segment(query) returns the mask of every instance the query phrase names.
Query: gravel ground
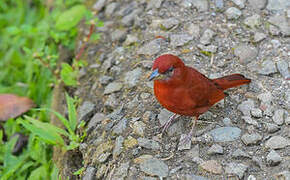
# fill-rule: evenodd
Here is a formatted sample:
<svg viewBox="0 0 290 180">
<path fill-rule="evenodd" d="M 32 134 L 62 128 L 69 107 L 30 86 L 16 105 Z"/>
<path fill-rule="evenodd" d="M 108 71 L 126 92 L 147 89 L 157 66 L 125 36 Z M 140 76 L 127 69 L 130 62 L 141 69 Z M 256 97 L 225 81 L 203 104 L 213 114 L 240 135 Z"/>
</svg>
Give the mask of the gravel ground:
<svg viewBox="0 0 290 180">
<path fill-rule="evenodd" d="M 85 58 L 90 64 L 81 71 L 81 84 L 75 92 L 83 101 L 79 108 L 79 119 L 87 122 L 87 137 L 80 149 L 85 169 L 83 176 L 83 180 L 100 179 L 140 179 L 144 180 L 171 179 L 203 180 L 210 179 L 244 179 L 251 180 L 272 179 L 281 180 L 290 179 L 290 104 L 290 71 L 290 0 L 146 0 L 128 1 L 98 0 L 90 7 L 98 12 L 98 17 L 104 21 L 104 26 L 95 30 L 101 33 L 101 40 L 88 46 Z M 160 106 L 153 94 L 153 83 L 147 80 L 154 59 L 165 52 L 179 56 L 186 64 L 195 68 L 210 78 L 214 78 L 233 73 L 240 73 L 253 80 L 251 84 L 228 90 L 228 97 L 211 108 L 208 112 L 201 116 L 192 142 L 181 145 L 180 141 L 190 130 L 191 118 L 182 116 L 161 136 L 160 126 L 166 122 L 171 113 Z M 83 27 L 83 37 L 88 33 L 88 27 Z"/>
</svg>

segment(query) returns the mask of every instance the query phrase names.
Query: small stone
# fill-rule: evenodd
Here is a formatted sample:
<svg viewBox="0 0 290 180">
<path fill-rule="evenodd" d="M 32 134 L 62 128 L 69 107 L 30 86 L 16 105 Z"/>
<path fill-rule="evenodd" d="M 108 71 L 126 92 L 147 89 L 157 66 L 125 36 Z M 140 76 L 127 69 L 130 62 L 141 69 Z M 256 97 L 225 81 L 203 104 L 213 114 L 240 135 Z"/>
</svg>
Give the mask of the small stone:
<svg viewBox="0 0 290 180">
<path fill-rule="evenodd" d="M 220 10 L 224 8 L 224 1 L 222 0 L 215 0 L 215 2 L 216 8 Z"/>
<path fill-rule="evenodd" d="M 195 38 L 199 38 L 200 34 L 200 26 L 197 24 L 190 23 L 187 27 L 186 25 L 187 32 Z"/>
<path fill-rule="evenodd" d="M 179 20 L 173 17 L 171 18 L 165 19 L 161 21 L 161 23 L 162 27 L 168 30 L 179 25 L 180 24 Z"/>
<path fill-rule="evenodd" d="M 120 4 L 116 2 L 114 2 L 110 3 L 110 4 L 106 6 L 105 14 L 107 17 L 111 17 L 116 10 L 120 5 Z"/>
<path fill-rule="evenodd" d="M 105 85 L 109 83 L 109 82 L 113 80 L 113 78 L 109 76 L 103 75 L 105 76 L 101 76 L 99 79 L 99 82 L 103 85 Z"/>
<path fill-rule="evenodd" d="M 275 166 L 279 164 L 282 160 L 281 156 L 274 150 L 271 150 L 269 154 L 267 156 L 267 163 L 271 166 Z"/>
<path fill-rule="evenodd" d="M 225 168 L 226 175 L 227 174 L 229 174 L 238 176 L 239 179 L 242 179 L 245 173 L 248 168 L 248 166 L 241 163 L 229 163 Z"/>
<path fill-rule="evenodd" d="M 221 128 L 217 128 L 210 131 L 209 133 L 213 138 L 215 142 L 225 142 L 237 140 L 240 137 L 241 131 L 242 130 L 236 127 L 219 127 Z"/>
<path fill-rule="evenodd" d="M 79 107 L 78 112 L 78 122 L 82 121 L 82 120 L 86 121 L 88 120 L 87 118 L 92 115 L 95 109 L 95 104 L 89 101 L 86 101 Z"/>
<path fill-rule="evenodd" d="M 188 174 L 184 176 L 184 180 L 210 180 L 205 177 L 201 176 L 200 176 L 193 174 L 190 175 Z M 183 179 L 182 177 L 181 179 Z"/>
<path fill-rule="evenodd" d="M 243 116 L 241 117 L 247 124 L 251 125 L 255 125 L 254 126 L 258 127 L 258 125 L 259 125 L 257 121 L 252 119 L 251 117 L 247 116 Z"/>
<path fill-rule="evenodd" d="M 151 8 L 156 8 L 156 9 L 160 8 L 163 1 L 164 0 L 150 0 L 150 1 L 147 6 L 146 10 L 153 9 Z"/>
<path fill-rule="evenodd" d="M 121 83 L 115 82 L 111 82 L 113 83 L 110 83 L 105 87 L 104 94 L 105 95 L 120 91 L 122 89 L 123 85 Z"/>
<path fill-rule="evenodd" d="M 138 38 L 136 36 L 129 34 L 128 33 L 126 39 L 124 43 L 126 45 L 131 45 L 137 42 L 138 42 Z"/>
<path fill-rule="evenodd" d="M 95 174 L 97 170 L 96 168 L 92 167 L 88 167 L 84 173 L 82 180 L 94 180 Z"/>
<path fill-rule="evenodd" d="M 272 102 L 273 98 L 272 94 L 270 93 L 272 92 L 267 91 L 269 92 L 262 93 L 257 96 L 257 97 L 260 101 L 264 103 L 269 104 Z"/>
<path fill-rule="evenodd" d="M 285 171 L 278 173 L 274 175 L 276 179 L 274 180 L 289 180 L 290 178 L 290 171 Z"/>
<path fill-rule="evenodd" d="M 140 170 L 151 176 L 167 177 L 168 175 L 169 170 L 167 165 L 162 161 L 154 158 L 150 159 L 149 159 L 140 164 Z"/>
<path fill-rule="evenodd" d="M 282 109 L 279 109 L 274 112 L 274 116 L 272 117 L 275 124 L 280 125 L 282 125 L 284 122 L 284 112 L 286 112 Z"/>
<path fill-rule="evenodd" d="M 122 42 L 124 41 L 126 37 L 127 31 L 125 30 L 115 29 L 117 30 L 114 30 L 111 34 L 112 41 L 117 41 Z"/>
<path fill-rule="evenodd" d="M 125 130 L 127 126 L 127 120 L 128 122 L 127 118 L 124 118 L 120 120 L 113 128 L 113 133 L 116 134 L 122 134 Z"/>
<path fill-rule="evenodd" d="M 142 155 L 134 159 L 133 162 L 137 164 L 143 163 L 145 161 L 149 159 L 152 159 L 154 157 L 151 155 L 145 154 L 143 155 Z"/>
<path fill-rule="evenodd" d="M 127 178 L 129 167 L 129 162 L 125 162 L 127 163 L 121 163 L 121 165 L 113 172 L 115 172 L 112 178 L 113 179 L 125 179 L 126 176 Z"/>
<path fill-rule="evenodd" d="M 137 9 L 133 10 L 133 12 L 125 16 L 121 19 L 121 23 L 125 26 L 128 27 L 133 26 L 135 19 L 142 11 L 142 9 L 136 8 Z"/>
<path fill-rule="evenodd" d="M 245 5 L 246 0 L 230 0 L 240 8 L 242 9 L 246 6 Z"/>
<path fill-rule="evenodd" d="M 204 12 L 208 10 L 209 6 L 208 1 L 206 0 L 183 0 L 181 4 L 183 6 L 186 8 L 194 7 L 195 8 L 200 12 Z"/>
<path fill-rule="evenodd" d="M 125 80 L 124 78 L 125 83 L 129 86 L 129 88 L 135 87 L 137 84 L 140 78 L 142 73 L 142 69 L 141 68 L 137 68 L 133 70 L 126 73 L 125 76 Z"/>
<path fill-rule="evenodd" d="M 268 2 L 267 9 L 270 10 L 280 11 L 285 10 L 290 6 L 290 2 L 287 0 L 268 0 Z"/>
<path fill-rule="evenodd" d="M 119 105 L 119 102 L 115 94 L 110 94 L 104 103 L 105 106 L 110 108 L 114 108 Z"/>
<path fill-rule="evenodd" d="M 113 150 L 113 156 L 115 160 L 121 153 L 123 149 L 123 146 L 122 145 L 124 141 L 124 138 L 122 136 L 118 136 L 116 139 L 115 144 L 115 146 Z"/>
<path fill-rule="evenodd" d="M 275 26 L 271 24 L 269 26 L 269 33 L 274 36 L 279 36 L 281 32 L 278 27 Z"/>
<path fill-rule="evenodd" d="M 96 160 L 100 163 L 104 163 L 108 158 L 111 154 L 110 152 L 106 152 L 101 154 L 97 157 L 97 159 Z"/>
<path fill-rule="evenodd" d="M 247 179 L 248 180 L 256 180 L 256 177 L 253 175 L 249 175 Z"/>
<path fill-rule="evenodd" d="M 240 104 L 238 105 L 237 109 L 241 111 L 242 112 L 244 116 L 248 116 L 252 115 L 250 113 L 251 109 L 253 109 L 255 105 L 254 106 L 254 101 L 251 99 L 247 99 L 249 100 L 244 101 Z"/>
<path fill-rule="evenodd" d="M 178 121 L 173 122 L 172 126 L 171 124 L 167 131 L 168 136 L 170 136 L 181 135 L 184 131 L 183 132 L 184 128 L 184 124 L 183 122 L 178 120 Z M 162 127 L 165 123 L 166 123 L 173 114 L 173 113 L 165 109 L 162 109 L 159 114 L 158 117 L 158 119 Z"/>
<path fill-rule="evenodd" d="M 261 69 L 258 70 L 258 73 L 264 75 L 269 75 L 277 72 L 277 69 L 275 64 L 272 60 L 268 59 L 268 60 L 263 61 L 261 65 Z"/>
<path fill-rule="evenodd" d="M 207 154 L 211 155 L 218 154 L 223 154 L 224 153 L 223 150 L 222 146 L 221 146 L 217 144 L 214 144 L 208 149 Z"/>
<path fill-rule="evenodd" d="M 265 8 L 267 3 L 267 0 L 248 0 L 250 7 L 254 9 L 260 9 L 261 10 Z"/>
<path fill-rule="evenodd" d="M 197 47 L 206 52 L 216 53 L 217 51 L 217 49 L 218 47 L 214 45 L 207 45 L 207 46 L 200 44 L 198 44 Z"/>
<path fill-rule="evenodd" d="M 247 64 L 254 60 L 256 60 L 256 58 L 258 54 L 258 53 L 257 49 L 253 46 L 248 45 L 244 44 L 243 44 L 236 46 L 234 49 L 234 55 L 238 57 L 239 57 L 240 62 L 244 64 Z"/>
<path fill-rule="evenodd" d="M 100 168 L 98 170 L 94 178 L 93 178 L 94 180 L 96 176 L 97 179 L 101 179 L 103 177 L 107 170 L 107 168 L 106 164 L 102 164 Z"/>
<path fill-rule="evenodd" d="M 260 134 L 256 133 L 250 134 L 247 133 L 245 134 L 241 137 L 242 142 L 246 145 L 254 145 L 261 141 L 262 140 L 262 136 Z"/>
<path fill-rule="evenodd" d="M 190 35 L 186 33 L 181 33 L 177 34 L 172 34 L 170 37 L 170 42 L 171 46 L 175 47 L 182 46 L 192 40 L 193 40 L 193 36 Z"/>
<path fill-rule="evenodd" d="M 290 116 L 288 116 L 285 120 L 285 124 L 288 125 L 290 125 Z"/>
<path fill-rule="evenodd" d="M 149 99 L 148 98 L 152 95 L 149 93 L 142 92 L 140 96 L 143 100 Z"/>
<path fill-rule="evenodd" d="M 93 5 L 93 9 L 97 11 L 100 11 L 105 5 L 106 0 L 99 0 Z"/>
<path fill-rule="evenodd" d="M 274 150 L 277 149 L 281 149 L 286 147 L 290 145 L 290 140 L 287 139 L 281 136 L 274 136 L 272 137 L 266 141 L 265 145 L 267 148 L 274 149 Z"/>
<path fill-rule="evenodd" d="M 223 170 L 222 171 L 222 167 L 221 164 L 214 160 L 209 160 L 207 161 L 206 161 L 200 164 L 200 167 L 206 171 L 207 171 L 214 174 L 221 174 Z"/>
<path fill-rule="evenodd" d="M 245 24 L 251 28 L 253 29 L 258 28 L 261 24 L 261 19 L 260 15 L 256 14 L 255 14 L 251 16 L 246 18 L 244 21 L 244 25 Z"/>
<path fill-rule="evenodd" d="M 270 22 L 268 23 L 274 24 L 272 25 L 278 26 L 282 33 L 283 34 L 286 36 L 289 36 L 290 34 L 290 29 L 289 22 L 285 16 L 286 15 L 276 15 L 271 17 L 270 17 L 268 21 Z M 290 7 L 290 3 L 288 1 L 288 3 Z M 283 5 L 284 7 L 286 6 L 284 5 Z M 278 1 L 280 0 L 276 0 Z M 278 4 L 277 2 L 276 4 Z"/>
<path fill-rule="evenodd" d="M 145 138 L 141 138 L 141 137 L 137 139 L 139 146 L 143 147 L 147 149 L 157 150 L 161 149 L 161 148 L 158 142 L 156 142 L 156 141 Z"/>
<path fill-rule="evenodd" d="M 280 41 L 276 39 L 272 39 L 274 40 L 271 40 L 271 43 L 274 49 L 276 49 L 280 47 L 281 45 Z"/>
<path fill-rule="evenodd" d="M 242 158 L 250 158 L 249 154 L 248 154 L 240 149 L 235 150 L 232 154 L 232 157 L 237 159 Z"/>
<path fill-rule="evenodd" d="M 223 119 L 223 122 L 225 126 L 232 126 L 232 122 L 230 118 L 227 117 Z"/>
<path fill-rule="evenodd" d="M 199 157 L 199 145 L 198 144 L 193 147 L 193 148 L 186 152 L 186 157 L 189 157 L 187 158 L 192 159 L 196 157 Z"/>
<path fill-rule="evenodd" d="M 124 147 L 125 145 L 126 149 L 131 148 L 137 145 L 138 143 L 138 141 L 134 138 L 131 136 L 129 136 L 124 142 Z"/>
<path fill-rule="evenodd" d="M 267 37 L 264 33 L 256 32 L 254 35 L 254 42 L 259 42 L 263 40 Z"/>
<path fill-rule="evenodd" d="M 135 123 L 134 121 L 133 128 L 133 132 L 138 135 L 144 137 L 145 129 L 146 126 L 145 125 L 142 121 L 136 121 Z"/>
<path fill-rule="evenodd" d="M 280 127 L 278 125 L 270 123 L 265 123 L 265 126 L 267 130 L 267 132 L 272 133 L 274 133 L 278 131 L 279 129 L 280 131 Z"/>
<path fill-rule="evenodd" d="M 277 66 L 278 70 L 280 73 L 284 78 L 285 79 L 290 78 L 289 63 L 288 64 L 286 60 L 281 60 L 277 62 Z"/>
<path fill-rule="evenodd" d="M 207 45 L 211 43 L 211 41 L 215 34 L 215 32 L 210 29 L 206 29 L 200 39 L 200 42 L 205 45 Z"/>
<path fill-rule="evenodd" d="M 142 46 L 137 52 L 139 54 L 147 55 L 151 56 L 156 54 L 161 51 L 162 47 L 165 42 L 166 41 L 161 38 L 157 38 Z"/>
<path fill-rule="evenodd" d="M 98 123 L 100 123 L 107 117 L 102 113 L 96 113 L 90 120 L 87 127 L 88 130 L 96 127 Z"/>
<path fill-rule="evenodd" d="M 179 141 L 178 149 L 179 151 L 189 149 L 191 149 L 191 141 L 186 141 L 185 143 L 185 138 L 187 138 L 187 134 L 182 134 Z"/>
<path fill-rule="evenodd" d="M 254 109 L 250 109 L 252 110 L 250 111 L 252 116 L 256 118 L 260 118 L 264 115 L 262 115 L 262 111 L 258 108 L 252 108 Z"/>
<path fill-rule="evenodd" d="M 242 12 L 238 9 L 234 7 L 231 7 L 227 9 L 225 13 L 228 19 L 238 19 L 242 14 Z"/>
</svg>

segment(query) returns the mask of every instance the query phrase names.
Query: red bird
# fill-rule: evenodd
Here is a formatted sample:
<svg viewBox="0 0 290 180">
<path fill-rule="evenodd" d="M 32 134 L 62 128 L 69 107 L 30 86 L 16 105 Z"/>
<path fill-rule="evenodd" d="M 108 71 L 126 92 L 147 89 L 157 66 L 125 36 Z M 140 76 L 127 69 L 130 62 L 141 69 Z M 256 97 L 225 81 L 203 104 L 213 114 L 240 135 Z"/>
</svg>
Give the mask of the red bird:
<svg viewBox="0 0 290 180">
<path fill-rule="evenodd" d="M 160 55 L 154 62 L 152 75 L 150 75 L 149 80 L 154 80 L 154 93 L 157 99 L 162 106 L 172 112 L 175 113 L 164 126 L 163 131 L 167 129 L 172 121 L 176 116 L 176 114 L 188 116 L 194 116 L 195 120 L 187 139 L 191 138 L 196 122 L 199 116 L 204 113 L 212 106 L 226 96 L 223 91 L 229 88 L 249 83 L 252 81 L 239 74 L 234 74 L 215 79 L 210 79 L 193 68 L 185 65 L 179 57 L 170 54 Z"/>
</svg>

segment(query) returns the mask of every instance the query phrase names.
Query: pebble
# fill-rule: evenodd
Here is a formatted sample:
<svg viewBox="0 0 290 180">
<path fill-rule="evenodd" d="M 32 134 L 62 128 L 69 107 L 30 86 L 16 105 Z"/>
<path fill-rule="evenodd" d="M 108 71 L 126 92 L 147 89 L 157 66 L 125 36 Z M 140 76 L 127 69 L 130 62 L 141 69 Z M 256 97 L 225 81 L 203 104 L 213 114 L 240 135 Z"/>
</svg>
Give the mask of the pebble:
<svg viewBox="0 0 290 180">
<path fill-rule="evenodd" d="M 245 24 L 251 28 L 253 29 L 258 28 L 261 24 L 261 19 L 260 15 L 256 14 L 255 14 L 251 16 L 246 18 L 244 21 L 244 25 Z"/>
<path fill-rule="evenodd" d="M 201 176 L 200 176 L 193 174 L 188 175 L 190 174 L 188 174 L 184 176 L 185 180 L 210 180 L 205 177 Z"/>
<path fill-rule="evenodd" d="M 104 103 L 105 106 L 113 109 L 114 108 L 119 105 L 119 102 L 115 94 L 110 94 L 107 98 Z"/>
<path fill-rule="evenodd" d="M 288 125 L 290 125 L 290 116 L 288 116 L 285 120 L 285 124 Z"/>
<path fill-rule="evenodd" d="M 250 125 L 255 125 L 253 126 L 258 127 L 258 125 L 259 125 L 257 121 L 252 119 L 250 116 L 242 116 L 241 119 L 243 119 L 246 123 Z"/>
<path fill-rule="evenodd" d="M 279 164 L 282 160 L 281 156 L 274 150 L 271 150 L 269 154 L 267 155 L 266 159 L 267 163 L 271 166 L 275 166 Z"/>
<path fill-rule="evenodd" d="M 259 74 L 266 75 L 270 75 L 277 72 L 277 69 L 275 64 L 272 60 L 268 59 L 264 61 L 263 61 L 261 65 L 261 67 L 258 71 Z"/>
<path fill-rule="evenodd" d="M 272 133 L 274 133 L 278 131 L 279 129 L 280 131 L 280 127 L 276 124 L 270 123 L 265 123 L 265 127 L 267 130 L 267 132 Z"/>
<path fill-rule="evenodd" d="M 290 178 L 290 171 L 283 171 L 274 175 L 276 178 L 276 180 L 289 180 Z"/>
<path fill-rule="evenodd" d="M 123 30 L 117 29 L 115 30 L 111 33 L 111 35 L 112 41 L 116 41 L 123 42 L 126 38 L 127 31 L 122 29 Z"/>
<path fill-rule="evenodd" d="M 99 164 L 100 163 L 105 163 L 103 162 L 107 161 L 108 157 L 112 154 L 110 152 L 106 152 L 101 154 L 94 160 L 97 160 Z"/>
<path fill-rule="evenodd" d="M 226 175 L 227 174 L 229 174 L 238 176 L 239 179 L 241 179 L 245 176 L 244 175 L 248 168 L 248 166 L 241 163 L 228 163 L 225 168 Z"/>
<path fill-rule="evenodd" d="M 246 0 L 230 0 L 240 8 L 242 9 L 246 6 L 245 5 Z"/>
<path fill-rule="evenodd" d="M 262 93 L 257 96 L 257 97 L 260 101 L 264 103 L 269 104 L 272 102 L 273 98 L 272 94 L 270 94 L 272 93 L 268 91 L 263 93 Z"/>
<path fill-rule="evenodd" d="M 250 109 L 252 110 L 250 111 L 252 116 L 256 118 L 261 118 L 263 116 L 262 111 L 258 108 L 252 108 L 254 109 Z"/>
<path fill-rule="evenodd" d="M 161 149 L 161 147 L 157 141 L 156 143 L 156 141 L 145 138 L 141 138 L 141 137 L 137 139 L 139 146 L 140 146 L 147 149 L 157 150 Z"/>
<path fill-rule="evenodd" d="M 151 176 L 167 177 L 169 172 L 169 169 L 167 165 L 162 161 L 155 158 L 151 158 L 153 159 L 149 159 L 140 164 L 140 170 Z"/>
<path fill-rule="evenodd" d="M 240 149 L 235 150 L 232 154 L 232 157 L 237 159 L 244 158 L 251 158 L 250 155 Z"/>
<path fill-rule="evenodd" d="M 204 12 L 208 10 L 209 6 L 208 1 L 206 0 L 185 0 L 187 4 L 187 7 L 194 7 L 200 12 Z M 183 3 L 185 3 L 184 0 Z"/>
<path fill-rule="evenodd" d="M 133 12 L 125 16 L 121 19 L 121 22 L 124 26 L 128 27 L 133 26 L 135 19 L 143 10 L 139 8 L 137 8 L 133 10 Z"/>
<path fill-rule="evenodd" d="M 223 147 L 217 144 L 214 144 L 208 149 L 207 154 L 211 155 L 218 154 L 223 154 L 224 153 L 223 148 Z"/>
<path fill-rule="evenodd" d="M 99 0 L 93 5 L 93 9 L 97 11 L 100 11 L 105 5 L 106 0 Z"/>
<path fill-rule="evenodd" d="M 248 180 L 256 180 L 256 177 L 253 175 L 249 175 L 247 179 Z"/>
<path fill-rule="evenodd" d="M 290 2 L 287 0 L 268 0 L 268 4 L 266 8 L 269 10 L 273 10 L 278 11 L 286 10 L 287 6 L 289 7 L 290 6 Z"/>
<path fill-rule="evenodd" d="M 279 109 L 275 111 L 273 117 L 272 118 L 274 123 L 278 125 L 283 125 L 284 121 L 284 112 L 286 112 L 282 109 Z"/>
<path fill-rule="evenodd" d="M 121 165 L 113 172 L 115 172 L 112 178 L 113 179 L 125 179 L 123 178 L 127 177 L 129 168 L 129 162 L 125 162 L 127 163 L 121 163 Z"/>
<path fill-rule="evenodd" d="M 96 127 L 98 123 L 100 123 L 106 118 L 105 114 L 101 113 L 96 113 L 90 120 L 87 127 L 88 130 Z"/>
<path fill-rule="evenodd" d="M 121 4 L 117 2 L 114 2 L 110 3 L 110 4 L 106 6 L 105 13 L 105 14 L 107 17 L 111 17 L 116 10 L 117 10 L 120 5 Z"/>
<path fill-rule="evenodd" d="M 225 142 L 237 140 L 240 137 L 241 131 L 242 130 L 236 127 L 219 127 L 221 128 L 217 128 L 210 131 L 209 134 L 214 138 L 212 139 L 216 142 Z"/>
<path fill-rule="evenodd" d="M 150 1 L 147 6 L 146 10 L 153 9 L 151 8 L 156 8 L 156 9 L 160 8 L 163 1 L 164 0 L 150 0 Z"/>
<path fill-rule="evenodd" d="M 185 156 L 190 159 L 192 159 L 196 157 L 199 157 L 199 145 L 198 144 L 196 145 L 191 149 L 188 151 L 187 151 Z"/>
<path fill-rule="evenodd" d="M 255 43 L 262 41 L 263 40 L 267 37 L 266 34 L 258 32 L 255 32 L 254 37 L 254 42 L 257 42 Z"/>
<path fill-rule="evenodd" d="M 238 105 L 237 109 L 241 111 L 242 112 L 244 116 L 249 116 L 251 115 L 250 111 L 251 113 L 251 109 L 253 109 L 255 105 L 253 100 L 251 99 L 247 99 L 247 100 L 242 102 L 242 103 Z"/>
<path fill-rule="evenodd" d="M 168 30 L 179 25 L 180 23 L 181 22 L 177 19 L 173 17 L 166 19 L 160 21 L 161 24 L 163 28 L 167 29 Z"/>
<path fill-rule="evenodd" d="M 107 170 L 107 168 L 106 164 L 102 164 L 101 167 L 100 167 L 95 175 L 95 177 L 93 178 L 94 180 L 96 176 L 97 179 L 101 179 L 103 177 Z"/>
<path fill-rule="evenodd" d="M 166 41 L 161 38 L 157 38 L 142 46 L 137 52 L 139 54 L 147 55 L 151 56 L 156 54 L 161 51 L 162 47 L 165 42 Z"/>
<path fill-rule="evenodd" d="M 95 178 L 95 174 L 97 170 L 96 168 L 92 167 L 87 167 L 86 171 L 84 173 L 82 180 L 94 180 Z"/>
<path fill-rule="evenodd" d="M 207 160 L 209 161 L 204 161 L 204 162 L 200 164 L 200 167 L 206 171 L 207 171 L 214 174 L 221 174 L 223 171 L 221 164 L 219 163 L 215 160 Z"/>
<path fill-rule="evenodd" d="M 103 75 L 105 76 L 101 76 L 99 79 L 99 81 L 102 85 L 106 85 L 114 79 L 110 76 Z"/>
<path fill-rule="evenodd" d="M 247 64 L 255 60 L 256 60 L 256 58 L 258 54 L 258 50 L 253 46 L 245 44 L 241 44 L 237 46 L 234 49 L 234 55 L 238 57 L 239 57 L 240 62 L 244 64 Z"/>
<path fill-rule="evenodd" d="M 130 148 L 131 148 L 137 145 L 138 143 L 138 141 L 134 138 L 132 136 L 128 136 L 126 140 L 125 138 L 124 145 L 127 149 Z"/>
<path fill-rule="evenodd" d="M 225 12 L 225 13 L 228 19 L 238 19 L 242 14 L 242 12 L 238 9 L 234 7 L 232 7 L 228 8 Z"/>
<path fill-rule="evenodd" d="M 118 134 L 118 135 L 123 133 L 125 130 L 127 126 L 127 120 L 128 122 L 127 118 L 122 118 L 113 128 L 113 132 L 114 134 Z"/>
<path fill-rule="evenodd" d="M 252 134 L 247 133 L 245 134 L 241 137 L 242 142 L 246 145 L 255 145 L 262 140 L 262 136 L 260 134 L 256 133 L 252 133 Z"/>
<path fill-rule="evenodd" d="M 287 139 L 281 136 L 274 136 L 272 137 L 266 141 L 265 145 L 267 148 L 274 149 L 274 150 L 277 149 L 281 149 L 286 147 L 290 145 L 290 140 Z"/>
<path fill-rule="evenodd" d="M 172 136 L 181 135 L 184 131 L 184 123 L 181 119 L 177 119 L 176 117 L 176 121 L 172 122 L 172 123 L 168 129 L 167 128 L 167 132 L 168 136 Z M 162 109 L 158 115 L 158 118 L 159 122 L 161 125 L 162 126 L 166 123 L 173 114 L 173 113 L 165 109 Z"/>
<path fill-rule="evenodd" d="M 121 153 L 123 149 L 124 136 L 123 138 L 123 136 L 119 136 L 116 138 L 115 145 L 113 151 L 113 156 L 115 160 Z"/>
<path fill-rule="evenodd" d="M 277 68 L 279 72 L 284 78 L 285 79 L 290 78 L 289 63 L 288 64 L 286 60 L 281 60 L 276 63 L 277 64 Z"/>
<path fill-rule="evenodd" d="M 193 40 L 193 36 L 190 35 L 186 33 L 181 33 L 177 34 L 171 34 L 170 37 L 170 42 L 171 46 L 176 47 L 182 46 L 192 40 Z"/>
<path fill-rule="evenodd" d="M 133 128 L 133 132 L 138 135 L 144 137 L 145 129 L 146 125 L 141 121 L 136 121 L 135 123 L 134 121 Z"/>
<path fill-rule="evenodd" d="M 249 6 L 254 9 L 260 9 L 261 10 L 265 8 L 267 3 L 267 0 L 248 0 Z"/>
<path fill-rule="evenodd" d="M 290 29 L 289 22 L 285 16 L 284 14 L 282 15 L 275 15 L 270 17 L 268 21 L 270 22 L 268 23 L 274 24 L 272 25 L 278 26 L 282 33 L 283 34 L 286 36 L 289 36 L 290 34 Z M 288 1 L 289 6 L 290 6 L 290 2 Z"/>
<path fill-rule="evenodd" d="M 78 111 L 78 122 L 81 122 L 82 120 L 86 121 L 88 120 L 87 118 L 92 115 L 95 109 L 95 104 L 89 101 L 84 101 L 86 102 L 82 102 L 84 103 L 79 107 L 77 113 Z"/>
<path fill-rule="evenodd" d="M 138 42 L 138 37 L 134 36 L 136 35 L 127 34 L 126 40 L 125 40 L 124 44 L 127 45 L 131 45 Z"/>
<path fill-rule="evenodd" d="M 152 159 L 154 157 L 151 155 L 145 154 L 143 155 L 142 155 L 134 159 L 133 162 L 137 164 L 143 163 L 145 161 L 149 159 Z"/>
<path fill-rule="evenodd" d="M 210 44 L 212 39 L 215 35 L 216 33 L 210 29 L 206 29 L 203 33 L 200 39 L 200 42 L 205 45 L 206 45 Z"/>
<path fill-rule="evenodd" d="M 109 83 L 105 88 L 104 93 L 104 95 L 105 95 L 120 91 L 122 88 L 123 87 L 122 83 L 114 82 Z"/>
<path fill-rule="evenodd" d="M 178 149 L 179 151 L 184 150 L 192 149 L 191 148 L 191 141 L 187 141 L 185 142 L 184 140 L 187 136 L 187 134 L 181 134 L 181 136 L 179 140 Z"/>
<path fill-rule="evenodd" d="M 125 78 L 124 80 L 126 84 L 127 84 L 129 88 L 132 88 L 136 86 L 142 74 L 142 70 L 141 68 L 137 68 L 133 70 L 128 72 L 125 74 Z"/>
<path fill-rule="evenodd" d="M 200 26 L 197 24 L 191 23 L 186 26 L 187 33 L 188 33 L 194 37 L 195 38 L 199 38 L 200 34 Z"/>
<path fill-rule="evenodd" d="M 230 118 L 226 117 L 223 119 L 223 122 L 226 127 L 227 126 L 232 126 L 232 122 Z"/>
</svg>

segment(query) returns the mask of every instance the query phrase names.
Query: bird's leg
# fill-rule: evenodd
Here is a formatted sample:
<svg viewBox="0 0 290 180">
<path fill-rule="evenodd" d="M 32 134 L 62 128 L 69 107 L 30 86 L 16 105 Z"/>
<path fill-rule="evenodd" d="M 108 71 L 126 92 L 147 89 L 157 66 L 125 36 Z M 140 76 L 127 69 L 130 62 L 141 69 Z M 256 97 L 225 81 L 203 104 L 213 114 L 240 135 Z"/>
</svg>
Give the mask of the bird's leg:
<svg viewBox="0 0 290 180">
<path fill-rule="evenodd" d="M 226 108 L 226 101 L 228 97 L 229 99 L 229 94 L 226 92 L 224 92 L 225 96 L 224 101 L 224 108 Z"/>
<path fill-rule="evenodd" d="M 162 135 L 166 130 L 167 132 L 167 130 L 171 124 L 172 122 L 176 117 L 177 116 L 179 115 L 175 114 L 174 115 L 173 114 L 165 124 L 160 127 L 164 129 L 162 129 Z"/>
<path fill-rule="evenodd" d="M 183 139 L 181 143 L 183 144 L 188 142 L 192 140 L 191 139 L 193 134 L 193 132 L 197 123 L 198 116 L 195 117 L 195 118 L 192 126 L 189 134 Z"/>
</svg>

